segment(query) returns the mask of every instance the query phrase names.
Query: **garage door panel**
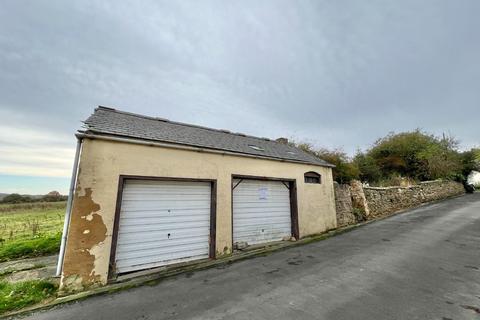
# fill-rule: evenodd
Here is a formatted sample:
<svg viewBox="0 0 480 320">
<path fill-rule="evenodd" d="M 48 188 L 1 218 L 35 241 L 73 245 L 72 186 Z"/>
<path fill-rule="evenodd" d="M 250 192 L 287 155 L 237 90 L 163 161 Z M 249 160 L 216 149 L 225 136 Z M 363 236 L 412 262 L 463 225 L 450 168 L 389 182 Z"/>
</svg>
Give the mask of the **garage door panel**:
<svg viewBox="0 0 480 320">
<path fill-rule="evenodd" d="M 133 251 L 123 254 L 121 258 L 117 259 L 117 267 L 127 266 L 127 261 L 132 265 L 140 266 L 146 263 L 155 263 L 159 265 L 166 265 L 171 264 L 169 260 L 174 259 L 180 259 L 184 258 L 186 262 L 190 260 L 188 258 L 201 256 L 203 258 L 209 258 L 204 254 L 205 250 L 205 246 L 194 246 L 196 247 L 191 247 L 187 250 L 180 251 L 173 248 L 158 250 L 154 252 L 144 251 Z M 164 258 L 160 260 L 156 258 L 160 255 Z"/>
<path fill-rule="evenodd" d="M 253 232 L 256 230 L 274 230 L 285 231 L 290 235 L 291 230 L 290 226 L 287 226 L 287 224 L 283 222 L 284 223 L 280 223 L 274 224 L 276 223 L 262 224 L 255 224 L 243 225 L 242 228 L 237 229 L 237 234 L 243 234 L 251 232 Z"/>
<path fill-rule="evenodd" d="M 243 200 L 246 203 L 258 203 L 255 198 L 258 197 L 258 190 L 257 192 L 250 194 L 238 194 L 236 195 L 237 199 Z M 288 200 L 288 197 L 286 199 L 285 196 L 288 196 L 288 192 L 287 193 L 275 194 L 272 195 L 270 192 L 268 195 L 269 200 L 275 200 L 278 202 Z M 254 188 L 260 189 L 263 187 L 256 187 Z"/>
<path fill-rule="evenodd" d="M 238 217 L 237 216 L 236 221 L 239 225 L 246 225 L 267 224 L 282 223 L 286 225 L 290 225 L 290 219 L 288 216 L 284 215 L 275 215 L 267 216 L 253 215 L 249 215 L 247 216 Z"/>
<path fill-rule="evenodd" d="M 195 259 L 208 258 L 209 254 L 211 185 L 207 182 L 126 180 L 123 189 L 119 223 L 116 253 L 116 271 L 121 273 Z"/>
<path fill-rule="evenodd" d="M 289 201 L 276 202 L 272 204 L 267 203 L 251 202 L 242 202 L 242 200 L 237 198 L 236 200 L 238 203 L 236 207 L 238 209 L 246 209 L 258 211 L 268 212 L 275 209 L 284 211 L 288 210 L 285 208 L 290 205 Z"/>
<path fill-rule="evenodd" d="M 186 188 L 184 182 L 180 181 L 169 183 L 165 182 L 160 187 L 157 180 L 148 185 L 143 182 L 138 183 L 140 184 L 130 183 L 130 189 L 126 190 L 125 194 L 136 193 L 142 193 L 140 194 L 149 193 L 156 193 L 169 194 L 167 193 L 176 194 L 181 194 L 194 192 L 199 193 L 208 193 L 201 187 L 204 187 L 200 184 L 209 184 L 209 182 L 195 182 L 200 185 L 195 186 L 191 185 Z"/>
<path fill-rule="evenodd" d="M 124 209 L 133 212 L 145 212 L 154 211 L 158 214 L 167 214 L 169 209 L 171 213 L 176 210 L 171 205 L 160 203 L 156 204 L 154 203 L 150 204 L 146 203 L 143 203 L 141 208 L 140 208 L 134 204 L 130 204 L 126 205 Z M 181 208 L 176 208 L 179 210 L 187 210 L 185 211 L 192 210 L 192 211 L 198 210 L 202 210 L 201 214 L 205 214 L 205 210 L 209 210 L 209 205 L 185 202 L 184 206 Z M 196 212 L 192 212 L 193 215 Z"/>
<path fill-rule="evenodd" d="M 204 201 L 207 194 L 201 193 L 203 194 L 186 194 L 188 193 L 182 194 L 178 193 L 176 194 L 172 193 L 154 194 L 143 194 L 139 192 L 134 194 L 125 194 L 125 201 L 139 202 L 138 201 L 149 203 L 147 202 L 158 202 L 175 203 L 174 200 L 172 202 L 172 197 L 176 196 L 180 196 L 185 197 L 185 201 L 192 202 Z M 141 201 L 138 197 L 138 194 L 142 196 Z"/>
<path fill-rule="evenodd" d="M 139 243 L 157 243 L 162 241 L 169 240 L 167 236 L 163 230 L 159 232 L 150 232 L 148 238 L 140 237 L 134 233 L 128 233 L 124 234 L 121 240 L 116 243 L 124 245 Z M 196 229 L 198 230 L 194 230 L 182 232 L 175 232 L 175 239 L 183 239 L 196 238 L 209 239 L 210 233 L 200 229 Z M 195 242 L 196 240 L 191 239 Z"/>
<path fill-rule="evenodd" d="M 154 258 L 160 255 L 162 256 L 178 253 L 184 256 L 192 256 L 191 252 L 195 252 L 199 250 L 208 250 L 208 245 L 201 243 L 194 244 L 189 243 L 185 244 L 173 244 L 169 246 L 144 248 L 131 248 L 127 251 L 119 251 L 122 255 L 122 259 L 143 258 L 151 257 Z"/>
<path fill-rule="evenodd" d="M 247 230 L 252 230 L 256 229 L 260 230 L 265 229 L 274 229 L 291 230 L 290 225 L 290 220 L 285 219 L 283 220 L 270 221 L 266 220 L 261 220 L 257 219 L 259 220 L 253 220 L 255 221 L 249 220 L 239 221 L 239 223 L 242 223 L 242 228 L 238 228 L 237 231 L 239 232 Z"/>
<path fill-rule="evenodd" d="M 145 210 L 161 210 L 159 211 L 182 209 L 182 210 L 195 209 L 205 209 L 210 207 L 210 202 L 196 200 L 191 202 L 189 199 L 183 199 L 179 196 L 177 200 L 169 201 L 163 200 L 153 201 L 141 200 L 137 201 L 125 200 L 125 209 L 130 209 L 134 211 Z M 177 203 L 181 199 L 182 204 Z"/>
<path fill-rule="evenodd" d="M 257 229 L 247 233 L 240 233 L 238 236 L 237 241 L 241 242 L 242 241 L 246 242 L 250 245 L 265 243 L 285 240 L 283 239 L 289 235 L 288 230 L 282 229 L 284 230 L 266 230 L 263 232 Z"/>
<path fill-rule="evenodd" d="M 175 210 L 167 211 L 170 209 L 154 209 L 156 208 L 148 209 L 137 209 L 133 208 L 129 209 L 129 213 L 128 217 L 124 217 L 123 219 L 133 218 L 142 218 L 161 217 L 165 217 L 172 216 L 172 212 L 177 216 L 194 216 L 198 215 L 203 216 L 205 215 L 205 210 L 210 210 L 209 206 L 202 208 L 184 208 Z"/>
<path fill-rule="evenodd" d="M 245 242 L 249 244 L 255 244 L 281 240 L 292 235 L 291 234 L 290 192 L 286 185 L 280 181 L 262 181 L 245 179 L 241 181 L 237 180 L 234 181 L 233 200 L 233 233 L 234 242 Z"/>
<path fill-rule="evenodd" d="M 124 219 L 133 219 L 131 220 L 140 219 L 167 219 L 173 217 L 191 217 L 195 219 L 200 218 L 205 218 L 205 211 L 210 210 L 210 208 L 203 208 L 199 209 L 184 210 L 186 209 L 171 211 L 171 212 L 159 210 L 155 210 L 147 211 L 149 210 L 135 211 L 130 211 L 130 215 Z"/>
<path fill-rule="evenodd" d="M 203 254 L 203 250 L 198 250 L 196 251 L 192 251 L 190 256 L 186 258 L 181 254 L 177 253 L 167 254 L 165 256 L 167 262 L 163 261 L 155 261 L 149 257 L 142 258 L 124 259 L 117 261 L 117 268 L 120 268 L 124 272 L 128 272 L 145 269 L 163 266 L 175 263 L 179 263 L 189 261 L 208 258 Z"/>
<path fill-rule="evenodd" d="M 124 228 L 149 227 L 156 228 L 151 230 L 157 230 L 158 226 L 162 228 L 158 230 L 163 230 L 167 229 L 171 227 L 174 228 L 181 227 L 185 228 L 198 226 L 197 227 L 209 226 L 209 221 L 205 221 L 205 217 L 199 216 L 179 216 L 177 220 L 176 217 L 152 217 L 143 219 L 143 221 L 139 221 L 139 219 L 122 219 L 120 222 L 120 226 L 124 226 Z"/>
<path fill-rule="evenodd" d="M 256 207 L 252 206 L 244 207 L 240 205 L 236 207 L 237 211 L 238 212 L 241 208 L 242 213 L 242 217 L 247 217 L 249 216 L 256 217 L 260 214 L 267 217 L 270 216 L 278 216 L 285 215 L 291 211 L 285 210 L 285 206 L 289 206 L 290 204 L 291 203 L 287 203 L 282 207 L 270 207 L 266 206 L 262 207 Z"/>
<path fill-rule="evenodd" d="M 204 230 L 209 227 L 209 222 L 202 221 L 200 222 L 186 222 L 176 223 L 162 224 L 136 225 L 123 225 L 122 233 L 126 234 L 131 233 L 135 233 L 138 235 L 139 233 L 162 232 L 166 234 L 169 233 L 173 235 L 180 231 L 185 231 L 200 230 Z"/>
<path fill-rule="evenodd" d="M 270 234 L 278 234 L 278 240 L 280 240 L 291 232 L 289 228 L 270 228 L 265 226 L 262 230 L 262 228 L 253 228 L 253 227 L 242 229 L 242 231 L 238 231 L 237 234 L 238 238 L 244 238 L 249 236 L 249 235 Z"/>
<path fill-rule="evenodd" d="M 145 249 L 151 249 L 169 247 L 179 245 L 183 245 L 199 243 L 204 244 L 202 245 L 208 244 L 209 239 L 209 235 L 196 235 L 194 236 L 187 236 L 176 238 L 166 239 L 169 241 L 162 241 L 166 238 L 157 238 L 156 241 L 135 241 L 137 242 L 130 241 L 126 241 L 121 243 L 120 251 L 138 250 Z"/>
</svg>

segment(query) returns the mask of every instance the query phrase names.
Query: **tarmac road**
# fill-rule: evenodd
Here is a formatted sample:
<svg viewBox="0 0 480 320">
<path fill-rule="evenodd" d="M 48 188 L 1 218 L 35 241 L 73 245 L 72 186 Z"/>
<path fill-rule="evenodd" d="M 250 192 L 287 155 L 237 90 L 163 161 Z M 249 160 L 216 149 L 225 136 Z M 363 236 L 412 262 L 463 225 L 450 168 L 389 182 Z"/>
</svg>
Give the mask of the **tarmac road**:
<svg viewBox="0 0 480 320">
<path fill-rule="evenodd" d="M 480 192 L 430 205 L 385 219 L 325 240 L 224 266 L 179 276 L 165 280 L 153 286 L 145 286 L 109 295 L 95 297 L 75 303 L 58 306 L 54 309 L 33 314 L 26 318 L 35 320 L 74 319 L 230 319 L 369 319 L 480 319 Z"/>
</svg>

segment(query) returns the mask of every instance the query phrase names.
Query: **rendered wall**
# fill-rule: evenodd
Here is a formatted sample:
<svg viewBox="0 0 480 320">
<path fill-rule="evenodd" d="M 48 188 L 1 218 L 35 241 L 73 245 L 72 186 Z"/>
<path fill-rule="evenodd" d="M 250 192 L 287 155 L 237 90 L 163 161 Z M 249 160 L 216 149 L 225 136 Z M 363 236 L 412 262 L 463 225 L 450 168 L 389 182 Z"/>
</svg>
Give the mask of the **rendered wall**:
<svg viewBox="0 0 480 320">
<path fill-rule="evenodd" d="M 336 220 L 332 173 L 331 168 L 278 161 L 157 147 L 88 139 L 84 139 L 79 166 L 79 173 L 74 198 L 61 283 L 62 289 L 66 291 L 82 290 L 86 287 L 107 283 L 111 245 L 118 186 L 119 175 L 130 175 L 205 179 L 217 179 L 217 210 L 216 243 L 217 256 L 232 253 L 231 214 L 231 174 L 297 179 L 298 219 L 300 237 L 317 234 L 336 227 Z M 315 171 L 322 175 L 322 184 L 304 184 L 304 172 Z"/>
</svg>

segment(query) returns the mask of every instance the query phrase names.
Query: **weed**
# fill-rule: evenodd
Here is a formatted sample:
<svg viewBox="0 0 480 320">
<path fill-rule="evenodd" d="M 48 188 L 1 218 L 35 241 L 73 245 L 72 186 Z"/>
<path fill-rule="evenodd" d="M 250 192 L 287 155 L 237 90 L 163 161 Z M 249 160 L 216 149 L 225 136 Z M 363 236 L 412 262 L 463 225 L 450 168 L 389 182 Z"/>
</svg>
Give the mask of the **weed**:
<svg viewBox="0 0 480 320">
<path fill-rule="evenodd" d="M 352 212 L 355 217 L 357 223 L 362 222 L 367 220 L 366 217 L 365 210 L 364 210 L 360 208 L 353 208 Z"/>
</svg>

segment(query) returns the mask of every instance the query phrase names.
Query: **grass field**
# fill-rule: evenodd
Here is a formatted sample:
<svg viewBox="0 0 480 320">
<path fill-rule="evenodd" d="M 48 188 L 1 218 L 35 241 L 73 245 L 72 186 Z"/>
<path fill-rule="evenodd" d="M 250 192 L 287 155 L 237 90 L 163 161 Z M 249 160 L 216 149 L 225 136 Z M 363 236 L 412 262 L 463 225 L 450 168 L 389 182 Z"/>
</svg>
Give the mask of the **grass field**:
<svg viewBox="0 0 480 320">
<path fill-rule="evenodd" d="M 58 252 L 64 219 L 65 202 L 55 203 L 35 203 L 4 205 L 0 205 L 0 261 L 51 254 Z"/>
<path fill-rule="evenodd" d="M 53 203 L 0 204 L 0 262 L 17 259 L 53 254 L 58 253 L 59 249 L 66 202 L 56 202 Z M 0 274 L 0 314 L 25 307 L 55 297 L 58 287 L 46 280 L 32 280 L 13 283 L 9 283 L 3 279 L 6 274 Z"/>
<path fill-rule="evenodd" d="M 26 240 L 32 239 L 41 236 L 54 235 L 62 231 L 65 211 L 65 202 L 58 202 L 56 203 L 37 203 L 0 205 L 0 245 L 5 244 L 11 241 Z"/>
</svg>

